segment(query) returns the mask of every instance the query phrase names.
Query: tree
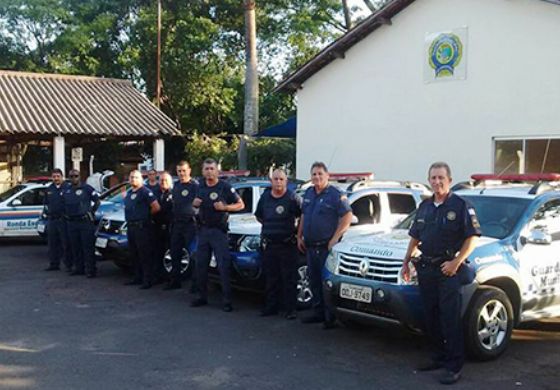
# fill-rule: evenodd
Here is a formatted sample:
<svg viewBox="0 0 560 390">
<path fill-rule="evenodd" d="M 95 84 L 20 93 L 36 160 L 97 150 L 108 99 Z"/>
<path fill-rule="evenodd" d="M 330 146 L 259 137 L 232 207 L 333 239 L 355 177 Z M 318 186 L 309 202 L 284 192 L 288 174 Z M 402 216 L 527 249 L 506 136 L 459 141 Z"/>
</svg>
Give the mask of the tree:
<svg viewBox="0 0 560 390">
<path fill-rule="evenodd" d="M 254 136 L 258 132 L 259 116 L 259 84 L 256 42 L 257 40 L 256 33 L 255 0 L 244 0 L 245 26 L 245 85 L 244 122 L 244 136 L 241 137 L 239 152 L 239 169 L 247 169 L 247 150 L 246 137 Z"/>
</svg>

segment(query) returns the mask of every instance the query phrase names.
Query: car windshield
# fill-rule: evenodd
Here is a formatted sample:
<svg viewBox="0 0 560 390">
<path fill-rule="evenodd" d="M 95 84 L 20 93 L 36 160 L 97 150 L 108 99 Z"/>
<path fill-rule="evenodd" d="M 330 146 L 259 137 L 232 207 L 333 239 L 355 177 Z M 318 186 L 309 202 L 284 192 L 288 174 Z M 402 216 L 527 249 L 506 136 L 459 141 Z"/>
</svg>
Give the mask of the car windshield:
<svg viewBox="0 0 560 390">
<path fill-rule="evenodd" d="M 127 192 L 130 187 L 127 181 L 126 183 L 122 183 L 104 193 L 101 199 L 105 201 L 116 203 L 123 203 Z"/>
<path fill-rule="evenodd" d="M 501 239 L 509 235 L 530 203 L 530 199 L 488 196 L 462 196 L 472 204 L 475 209 L 481 227 L 482 235 L 484 236 Z M 394 228 L 409 230 L 415 218 L 416 210 Z"/>
<path fill-rule="evenodd" d="M 26 188 L 26 186 L 22 185 L 17 185 L 0 194 L 0 202 L 4 202 L 5 201 L 15 194 L 22 190 Z"/>
</svg>

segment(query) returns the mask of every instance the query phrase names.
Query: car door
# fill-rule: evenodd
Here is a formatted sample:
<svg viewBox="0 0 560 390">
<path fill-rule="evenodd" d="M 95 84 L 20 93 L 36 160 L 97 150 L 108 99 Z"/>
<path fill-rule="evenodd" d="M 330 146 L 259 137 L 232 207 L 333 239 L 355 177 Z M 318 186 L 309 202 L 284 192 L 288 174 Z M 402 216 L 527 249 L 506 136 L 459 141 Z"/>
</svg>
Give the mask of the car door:
<svg viewBox="0 0 560 390">
<path fill-rule="evenodd" d="M 542 204 L 533 215 L 521 232 L 521 239 L 524 244 L 519 254 L 520 262 L 520 270 L 525 307 L 533 312 L 536 317 L 555 315 L 560 315 L 560 198 Z"/>
<path fill-rule="evenodd" d="M 46 191 L 44 187 L 35 187 L 24 190 L 8 203 L 8 209 L 4 216 L 4 234 L 7 236 L 34 236 L 38 235 L 37 230 L 37 222 L 43 209 L 44 199 Z"/>
</svg>

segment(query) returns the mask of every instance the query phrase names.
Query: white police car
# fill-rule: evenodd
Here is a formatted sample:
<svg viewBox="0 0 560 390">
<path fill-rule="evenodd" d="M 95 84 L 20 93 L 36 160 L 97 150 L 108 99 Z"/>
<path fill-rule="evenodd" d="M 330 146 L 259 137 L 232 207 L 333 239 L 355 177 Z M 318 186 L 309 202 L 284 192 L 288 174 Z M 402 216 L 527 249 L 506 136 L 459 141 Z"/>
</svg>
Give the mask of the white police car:
<svg viewBox="0 0 560 390">
<path fill-rule="evenodd" d="M 552 179 L 560 180 L 560 175 L 473 175 L 474 182 L 461 185 L 455 193 L 469 200 L 474 207 L 481 225 L 482 235 L 469 259 L 476 272 L 476 281 L 463 287 L 463 312 L 466 348 L 471 356 L 483 360 L 496 358 L 508 347 L 514 325 L 524 322 L 560 315 L 560 181 L 553 183 L 539 182 Z M 331 252 L 324 268 L 324 289 L 326 300 L 342 321 L 360 320 L 365 321 L 400 323 L 410 328 L 423 328 L 422 305 L 414 269 L 411 265 L 412 278 L 408 283 L 401 278 L 401 269 L 409 240 L 408 231 L 413 219 L 412 214 L 390 233 L 351 238 L 336 245 Z M 507 180 L 511 182 L 487 182 L 496 179 Z M 531 181 L 538 181 L 535 185 L 527 184 Z"/>
<path fill-rule="evenodd" d="M 37 226 L 37 222 L 43 210 L 43 205 L 47 187 L 49 185 L 42 183 L 24 183 L 15 186 L 0 194 L 0 237 L 38 237 Z"/>
</svg>

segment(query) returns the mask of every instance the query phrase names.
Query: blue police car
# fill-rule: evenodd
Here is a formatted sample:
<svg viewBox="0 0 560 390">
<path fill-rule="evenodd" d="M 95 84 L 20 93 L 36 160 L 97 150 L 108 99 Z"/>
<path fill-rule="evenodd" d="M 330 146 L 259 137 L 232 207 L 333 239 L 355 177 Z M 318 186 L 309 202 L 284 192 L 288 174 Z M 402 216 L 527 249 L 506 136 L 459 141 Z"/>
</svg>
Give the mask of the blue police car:
<svg viewBox="0 0 560 390">
<path fill-rule="evenodd" d="M 126 224 L 124 214 L 124 209 L 120 206 L 114 206 L 112 212 L 106 213 L 101 219 L 96 232 L 96 252 L 104 258 L 112 260 L 119 267 L 128 270 L 131 266 L 128 254 L 128 242 L 126 234 Z M 232 181 L 232 185 L 246 204 L 244 209 L 230 215 L 230 223 L 234 223 L 253 214 L 261 194 L 270 186 L 269 180 L 246 178 L 236 178 Z M 196 249 L 196 243 L 194 240 L 188 248 L 184 248 L 181 263 L 181 273 L 186 274 L 190 272 L 192 257 Z M 164 268 L 168 273 L 171 273 L 172 267 L 171 258 L 168 250 L 162 260 Z M 116 202 L 118 197 L 122 197 L 122 193 L 112 198 L 107 199 Z M 237 260 L 234 256 L 233 261 L 237 264 Z"/>
<path fill-rule="evenodd" d="M 510 341 L 513 327 L 523 322 L 560 315 L 560 182 L 545 182 L 551 179 L 559 180 L 560 175 L 511 175 L 507 176 L 475 175 L 472 182 L 462 184 L 455 193 L 469 200 L 474 207 L 481 226 L 482 235 L 476 248 L 469 258 L 470 264 L 476 271 L 476 281 L 463 287 L 463 313 L 466 349 L 470 355 L 481 360 L 493 359 L 503 353 Z M 409 239 L 408 232 L 414 217 L 413 213 L 392 231 L 386 234 L 356 237 L 337 244 L 331 252 L 325 266 L 323 287 L 329 304 L 342 321 L 357 320 L 400 324 L 417 329 L 423 329 L 422 306 L 413 264 L 411 268 L 412 279 L 406 283 L 401 277 L 401 270 Z M 533 186 L 530 181 L 538 181 Z"/>
</svg>

